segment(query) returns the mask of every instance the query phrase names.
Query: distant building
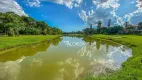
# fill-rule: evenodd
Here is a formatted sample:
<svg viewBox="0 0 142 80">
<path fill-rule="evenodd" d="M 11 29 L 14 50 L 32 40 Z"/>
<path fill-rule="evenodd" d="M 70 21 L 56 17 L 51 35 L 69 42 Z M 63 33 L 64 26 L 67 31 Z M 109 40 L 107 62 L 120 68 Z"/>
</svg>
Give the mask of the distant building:
<svg viewBox="0 0 142 80">
<path fill-rule="evenodd" d="M 91 23 L 90 25 L 90 34 L 94 33 L 93 32 L 93 28 Z"/>
<path fill-rule="evenodd" d="M 92 31 L 92 24 L 90 24 L 90 31 Z"/>
<path fill-rule="evenodd" d="M 124 24 L 125 28 L 131 27 L 130 26 L 129 22 L 125 22 Z"/>
<path fill-rule="evenodd" d="M 108 28 L 111 26 L 111 19 L 108 20 L 108 26 L 107 24 Z"/>
</svg>

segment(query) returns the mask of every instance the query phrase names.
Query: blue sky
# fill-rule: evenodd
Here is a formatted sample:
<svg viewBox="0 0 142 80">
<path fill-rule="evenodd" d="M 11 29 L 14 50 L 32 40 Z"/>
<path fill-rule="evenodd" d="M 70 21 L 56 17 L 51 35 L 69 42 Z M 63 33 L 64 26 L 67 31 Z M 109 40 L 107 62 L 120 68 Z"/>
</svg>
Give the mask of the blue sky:
<svg viewBox="0 0 142 80">
<path fill-rule="evenodd" d="M 108 22 L 108 18 L 112 20 L 112 25 L 123 25 L 124 23 L 124 22 L 128 21 L 132 24 L 135 25 L 139 22 L 142 21 L 142 0 L 3 0 L 5 1 L 0 1 L 0 11 L 3 12 L 12 11 L 20 15 L 27 15 L 37 20 L 43 20 L 47 22 L 49 26 L 57 27 L 63 30 L 64 31 L 76 31 L 81 30 L 90 26 L 87 24 L 93 24 L 93 28 L 94 27 L 96 26 L 98 21 L 102 21 L 103 22 L 103 26 L 106 26 Z"/>
<path fill-rule="evenodd" d="M 59 28 L 63 30 L 64 31 L 73 31 L 80 30 L 84 27 L 85 29 L 84 25 L 84 21 L 82 21 L 82 20 L 78 15 L 77 10 L 73 9 L 69 9 L 69 8 L 63 5 L 61 5 L 51 2 L 46 2 L 48 1 L 42 2 L 40 7 L 30 7 L 24 4 L 26 4 L 25 2 L 21 2 L 20 0 L 19 1 L 17 0 L 17 1 L 23 8 L 25 12 L 26 13 L 31 17 L 32 17 L 38 20 L 43 20 L 47 22 L 48 24 L 49 25 L 54 27 L 54 26 Z"/>
</svg>

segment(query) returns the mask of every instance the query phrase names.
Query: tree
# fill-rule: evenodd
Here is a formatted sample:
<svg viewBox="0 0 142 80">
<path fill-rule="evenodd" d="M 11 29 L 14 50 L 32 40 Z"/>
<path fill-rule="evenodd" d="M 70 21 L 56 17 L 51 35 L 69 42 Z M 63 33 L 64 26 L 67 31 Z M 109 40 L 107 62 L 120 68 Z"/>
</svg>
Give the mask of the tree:
<svg viewBox="0 0 142 80">
<path fill-rule="evenodd" d="M 14 28 L 14 34 L 17 36 L 19 36 L 19 28 Z"/>
<path fill-rule="evenodd" d="M 38 21 L 30 17 L 24 16 L 20 16 L 12 12 L 9 12 L 5 13 L 0 13 L 0 33 L 10 34 L 10 35 L 12 34 L 17 35 L 21 34 L 34 35 L 45 34 L 43 35 L 49 34 L 49 35 L 53 34 L 57 35 L 58 34 L 62 34 L 62 30 L 58 29 L 59 28 L 52 29 L 52 27 L 48 26 L 48 24 L 44 21 Z"/>
<path fill-rule="evenodd" d="M 42 34 L 45 35 L 47 34 L 47 28 L 43 28 Z"/>
<path fill-rule="evenodd" d="M 124 28 L 120 26 L 116 26 L 108 28 L 108 34 L 121 34 L 121 32 L 124 32 Z"/>
<path fill-rule="evenodd" d="M 59 29 L 55 27 L 53 29 L 52 27 L 53 35 L 62 34 L 62 31 Z"/>
<path fill-rule="evenodd" d="M 8 36 L 10 34 L 11 37 L 12 35 L 10 33 L 14 34 L 13 29 L 15 26 L 13 23 L 6 23 L 4 26 L 6 35 L 8 32 Z M 10 32 L 11 31 L 13 32 Z"/>
<path fill-rule="evenodd" d="M 102 26 L 102 22 L 100 21 L 98 21 L 98 25 L 97 28 L 99 34 L 101 31 Z"/>
<path fill-rule="evenodd" d="M 142 28 L 142 22 L 138 23 L 138 29 L 141 30 Z"/>
<path fill-rule="evenodd" d="M 83 30 L 84 34 L 89 35 L 90 33 L 90 28 L 86 28 Z"/>
<path fill-rule="evenodd" d="M 11 28 L 8 28 L 8 36 L 14 36 L 15 35 L 14 32 L 13 28 L 9 27 Z"/>
<path fill-rule="evenodd" d="M 103 34 L 107 34 L 108 30 L 107 27 L 102 27 L 101 30 L 101 32 L 99 33 Z"/>
</svg>

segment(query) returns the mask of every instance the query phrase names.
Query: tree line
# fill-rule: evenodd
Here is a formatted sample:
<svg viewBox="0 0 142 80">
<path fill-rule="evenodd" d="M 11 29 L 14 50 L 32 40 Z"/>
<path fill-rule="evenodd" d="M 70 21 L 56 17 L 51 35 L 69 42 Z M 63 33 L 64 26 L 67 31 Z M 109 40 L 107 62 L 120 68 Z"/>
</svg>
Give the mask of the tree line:
<svg viewBox="0 0 142 80">
<path fill-rule="evenodd" d="M 49 35 L 56 35 L 64 33 L 62 31 L 62 30 L 55 27 L 51 27 L 44 21 L 38 21 L 30 17 L 24 16 L 20 16 L 12 12 L 1 13 L 0 11 L 0 34 L 3 35 L 13 36 L 22 35 L 42 35 L 40 34 L 44 35 L 48 34 Z"/>
<path fill-rule="evenodd" d="M 94 27 L 93 29 L 91 25 L 90 28 L 86 28 L 81 31 L 66 32 L 63 33 L 66 34 L 83 34 L 87 35 L 96 34 L 138 34 L 142 35 L 142 22 L 140 22 L 136 25 L 133 25 L 128 22 L 126 22 L 122 25 L 111 26 L 111 19 L 108 20 L 108 25 L 106 26 L 102 26 L 102 22 L 100 21 L 98 21 L 97 28 L 95 29 Z"/>
</svg>

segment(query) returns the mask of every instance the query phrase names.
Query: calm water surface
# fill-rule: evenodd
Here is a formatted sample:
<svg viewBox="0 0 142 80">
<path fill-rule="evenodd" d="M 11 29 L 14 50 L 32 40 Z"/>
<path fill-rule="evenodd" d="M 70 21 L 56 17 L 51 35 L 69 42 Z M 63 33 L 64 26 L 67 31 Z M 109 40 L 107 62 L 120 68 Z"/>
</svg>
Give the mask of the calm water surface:
<svg viewBox="0 0 142 80">
<path fill-rule="evenodd" d="M 87 75 L 91 75 L 96 76 L 102 74 L 107 74 L 111 72 L 121 68 L 121 64 L 127 60 L 128 58 L 132 56 L 132 50 L 122 45 L 107 41 L 101 40 L 93 40 L 90 38 L 86 37 L 86 38 L 66 37 L 62 37 L 60 38 L 54 39 L 50 41 L 46 41 L 41 43 L 41 44 L 32 45 L 20 47 L 12 50 L 6 51 L 5 54 L 1 54 L 0 57 L 0 80 L 79 80 L 83 77 Z"/>
</svg>

